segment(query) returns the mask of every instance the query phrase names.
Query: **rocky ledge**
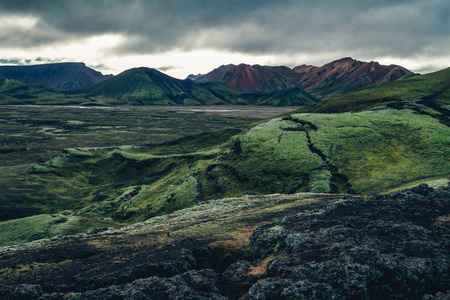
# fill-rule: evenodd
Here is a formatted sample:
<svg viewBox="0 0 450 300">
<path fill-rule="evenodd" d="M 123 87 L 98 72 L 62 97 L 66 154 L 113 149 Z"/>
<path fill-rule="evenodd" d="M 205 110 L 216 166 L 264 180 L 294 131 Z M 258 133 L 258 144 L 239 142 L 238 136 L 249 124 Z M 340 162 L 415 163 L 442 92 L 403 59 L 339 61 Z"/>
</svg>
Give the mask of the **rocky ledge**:
<svg viewBox="0 0 450 300">
<path fill-rule="evenodd" d="M 41 286 L 28 284 L 0 286 L 0 298 L 5 299 L 429 299 L 446 299 L 450 298 L 449 285 L 449 254 L 450 188 L 433 189 L 425 185 L 386 195 L 361 197 L 346 196 L 338 200 L 332 200 L 316 209 L 281 218 L 275 222 L 258 227 L 250 237 L 250 254 L 247 260 L 231 261 L 226 265 L 216 265 L 217 255 L 208 248 L 187 249 L 180 251 L 179 257 L 173 261 L 162 262 L 160 270 L 153 275 L 123 284 L 113 284 L 99 288 L 102 284 L 95 284 L 88 290 L 65 293 L 46 293 Z M 119 277 L 125 274 L 115 274 Z"/>
</svg>

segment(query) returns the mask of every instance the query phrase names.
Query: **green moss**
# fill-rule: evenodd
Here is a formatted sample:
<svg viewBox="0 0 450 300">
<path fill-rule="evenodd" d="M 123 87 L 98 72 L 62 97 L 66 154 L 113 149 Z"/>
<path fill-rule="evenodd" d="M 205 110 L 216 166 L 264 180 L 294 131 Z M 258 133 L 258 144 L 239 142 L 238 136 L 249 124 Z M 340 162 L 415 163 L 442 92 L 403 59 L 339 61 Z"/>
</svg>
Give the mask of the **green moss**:
<svg viewBox="0 0 450 300">
<path fill-rule="evenodd" d="M 153 207 L 153 211 L 161 213 L 161 212 L 168 213 L 195 205 L 197 203 L 202 199 L 202 194 L 198 182 L 194 176 L 188 176 L 169 186 L 165 191 L 156 201 Z"/>
<path fill-rule="evenodd" d="M 321 169 L 319 170 L 315 170 L 310 173 L 309 178 L 309 191 L 315 193 L 327 193 L 331 192 L 331 180 L 332 176 L 331 172 L 327 169 Z"/>
<path fill-rule="evenodd" d="M 0 222 L 0 246 L 4 246 L 23 243 L 39 239 L 51 237 L 50 229 L 58 224 L 66 222 L 68 219 L 60 215 L 55 215 L 43 214 L 24 218 Z"/>
</svg>

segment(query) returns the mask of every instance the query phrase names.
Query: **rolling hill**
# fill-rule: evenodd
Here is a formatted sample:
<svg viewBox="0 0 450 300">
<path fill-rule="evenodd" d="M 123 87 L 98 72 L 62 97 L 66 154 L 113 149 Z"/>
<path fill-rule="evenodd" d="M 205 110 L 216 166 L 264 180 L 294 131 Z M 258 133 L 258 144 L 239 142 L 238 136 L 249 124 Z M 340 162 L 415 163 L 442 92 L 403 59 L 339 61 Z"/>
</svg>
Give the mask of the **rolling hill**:
<svg viewBox="0 0 450 300">
<path fill-rule="evenodd" d="M 37 84 L 41 84 L 50 86 L 59 90 L 69 90 L 83 87 L 100 82 L 113 76 L 111 75 L 105 75 L 93 69 L 88 67 L 83 63 L 53 63 L 51 64 L 19 66 L 0 66 L 0 78 L 14 79 L 23 83 L 32 85 Z"/>
<path fill-rule="evenodd" d="M 46 161 L 29 167 L 1 168 L 0 191 L 0 297 L 7 299 L 110 299 L 128 296 L 146 298 L 252 298 L 366 298 L 443 299 L 448 296 L 448 261 L 450 128 L 442 119 L 448 116 L 450 68 L 441 71 L 366 88 L 303 110 L 242 127 L 201 133 L 159 143 L 68 149 Z M 85 104 L 207 104 L 199 101 L 248 104 L 265 103 L 287 105 L 309 95 L 298 87 L 267 91 L 237 91 L 220 82 L 199 83 L 174 79 L 153 69 L 138 68 L 76 92 L 62 93 L 46 86 L 29 86 L 10 80 L 0 80 L 0 92 L 18 96 L 21 90 L 34 89 L 77 99 Z M 62 128 L 80 130 L 84 125 L 73 116 Z M 110 123 L 119 135 L 131 135 L 124 125 Z M 168 117 L 162 112 L 156 117 L 143 118 L 140 122 L 157 122 Z M 43 134 L 59 131 L 56 127 L 42 128 Z M 46 116 L 43 125 L 57 121 Z M 434 189 L 422 183 L 434 184 L 442 188 Z M 24 125 L 24 117 L 18 116 L 16 121 Z M 186 119 L 189 123 L 194 120 L 189 113 Z M 100 109 L 94 116 L 103 116 Z"/>
</svg>

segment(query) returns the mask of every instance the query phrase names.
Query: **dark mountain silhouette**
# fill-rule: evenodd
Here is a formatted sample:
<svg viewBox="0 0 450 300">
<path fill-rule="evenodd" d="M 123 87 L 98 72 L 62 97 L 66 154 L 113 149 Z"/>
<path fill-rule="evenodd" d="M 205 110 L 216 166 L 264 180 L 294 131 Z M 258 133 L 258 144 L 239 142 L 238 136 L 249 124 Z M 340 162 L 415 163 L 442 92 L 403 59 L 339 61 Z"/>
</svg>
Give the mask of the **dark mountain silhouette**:
<svg viewBox="0 0 450 300">
<path fill-rule="evenodd" d="M 394 65 L 385 66 L 373 61 L 369 62 L 358 61 L 348 57 L 331 62 L 321 67 L 310 66 L 304 65 L 296 67 L 293 70 L 302 76 L 298 86 L 320 98 L 328 98 L 341 95 L 351 91 L 359 89 L 364 87 L 393 81 L 413 75 L 412 72 L 400 66 Z"/>
<path fill-rule="evenodd" d="M 221 82 L 227 73 L 231 68 L 236 67 L 235 65 L 231 64 L 227 65 L 223 65 L 219 67 L 208 73 L 200 78 L 197 79 L 197 81 L 205 83 L 206 82 Z"/>
<path fill-rule="evenodd" d="M 14 79 L 26 84 L 44 84 L 60 90 L 69 90 L 83 87 L 91 85 L 112 77 L 112 75 L 105 75 L 93 69 L 88 67 L 83 63 L 55 63 L 51 64 L 34 65 L 22 66 L 0 66 L 0 78 Z"/>
</svg>

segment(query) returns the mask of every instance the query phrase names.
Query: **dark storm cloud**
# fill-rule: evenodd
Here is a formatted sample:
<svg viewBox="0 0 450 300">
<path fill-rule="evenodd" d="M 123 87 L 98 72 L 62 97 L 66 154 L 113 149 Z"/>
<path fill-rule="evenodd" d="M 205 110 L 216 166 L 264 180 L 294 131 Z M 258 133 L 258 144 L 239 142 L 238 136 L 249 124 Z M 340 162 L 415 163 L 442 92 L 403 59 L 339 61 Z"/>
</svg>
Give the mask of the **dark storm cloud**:
<svg viewBox="0 0 450 300">
<path fill-rule="evenodd" d="M 36 26 L 27 31 L 4 32 L 0 34 L 1 46 L 21 45 L 25 47 L 60 42 L 94 35 L 115 33 L 125 35 L 125 41 L 110 51 L 117 54 L 134 53 L 144 54 L 161 52 L 174 49 L 189 50 L 206 48 L 249 53 L 268 54 L 279 53 L 290 54 L 303 53 L 338 52 L 369 56 L 386 55 L 407 57 L 416 55 L 441 55 L 450 48 L 449 21 L 450 1 L 442 0 L 375 1 L 371 0 L 284 1 L 240 0 L 219 1 L 203 0 L 129 1 L 86 0 L 70 1 L 37 0 L 21 1 L 0 0 L 0 14 L 30 16 L 38 18 Z"/>
</svg>

